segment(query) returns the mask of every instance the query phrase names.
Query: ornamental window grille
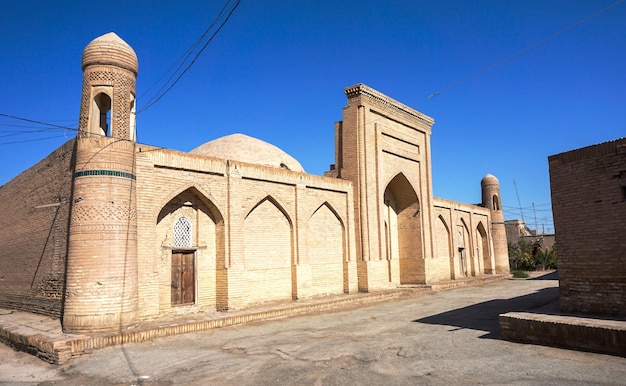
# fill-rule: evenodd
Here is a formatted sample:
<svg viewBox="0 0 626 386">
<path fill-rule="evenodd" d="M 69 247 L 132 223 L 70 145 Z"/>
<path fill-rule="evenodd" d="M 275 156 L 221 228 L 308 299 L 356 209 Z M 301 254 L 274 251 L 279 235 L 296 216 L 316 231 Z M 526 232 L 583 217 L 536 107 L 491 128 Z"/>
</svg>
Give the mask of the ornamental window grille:
<svg viewBox="0 0 626 386">
<path fill-rule="evenodd" d="M 180 217 L 174 224 L 173 234 L 174 242 L 174 247 L 192 247 L 192 224 L 190 220 L 185 217 Z"/>
</svg>

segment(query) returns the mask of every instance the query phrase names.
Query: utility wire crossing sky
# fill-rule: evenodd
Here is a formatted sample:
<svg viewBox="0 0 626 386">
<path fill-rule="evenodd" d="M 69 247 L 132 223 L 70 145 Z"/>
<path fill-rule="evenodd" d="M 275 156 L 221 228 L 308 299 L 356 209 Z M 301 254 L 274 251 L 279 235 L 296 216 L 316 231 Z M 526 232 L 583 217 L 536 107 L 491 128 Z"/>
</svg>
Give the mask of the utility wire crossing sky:
<svg viewBox="0 0 626 386">
<path fill-rule="evenodd" d="M 2 185 L 75 135 L 81 87 L 80 55 L 87 42 L 113 30 L 133 47 L 139 56 L 138 101 L 138 142 L 186 151 L 220 136 L 240 132 L 273 143 L 297 158 L 309 173 L 322 174 L 334 160 L 333 123 L 341 118 L 341 107 L 346 105 L 343 87 L 362 82 L 434 118 L 432 141 L 433 184 L 435 196 L 472 203 L 480 202 L 480 179 L 489 172 L 500 179 L 506 219 L 524 217 L 529 226 L 552 231 L 547 156 L 623 136 L 625 123 L 626 8 L 621 1 L 570 2 L 566 1 L 491 1 L 391 2 L 349 0 L 340 3 L 321 1 L 252 3 L 236 1 L 209 4 L 154 2 L 150 7 L 118 1 L 101 4 L 51 4 L 29 1 L 6 3 L 0 29 L 7 44 L 2 48 L 0 78 L 6 91 L 0 98 L 0 160 L 6 166 L 0 175 Z M 85 18 L 86 14 L 107 14 L 106 18 Z"/>
</svg>

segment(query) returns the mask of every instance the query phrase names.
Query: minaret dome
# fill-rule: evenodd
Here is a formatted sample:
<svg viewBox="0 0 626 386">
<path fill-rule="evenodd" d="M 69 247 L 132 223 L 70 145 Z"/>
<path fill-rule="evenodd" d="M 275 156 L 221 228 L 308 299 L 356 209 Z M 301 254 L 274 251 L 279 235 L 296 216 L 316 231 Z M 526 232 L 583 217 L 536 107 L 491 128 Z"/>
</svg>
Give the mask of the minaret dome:
<svg viewBox="0 0 626 386">
<path fill-rule="evenodd" d="M 487 174 L 481 181 L 481 186 L 494 185 L 499 185 L 499 181 L 496 177 L 491 174 Z"/>
<path fill-rule="evenodd" d="M 82 60 L 82 70 L 91 65 L 110 65 L 122 68 L 131 71 L 137 76 L 138 72 L 138 60 L 135 51 L 123 40 L 114 32 L 110 32 L 95 39 L 88 44 L 83 51 Z"/>
</svg>

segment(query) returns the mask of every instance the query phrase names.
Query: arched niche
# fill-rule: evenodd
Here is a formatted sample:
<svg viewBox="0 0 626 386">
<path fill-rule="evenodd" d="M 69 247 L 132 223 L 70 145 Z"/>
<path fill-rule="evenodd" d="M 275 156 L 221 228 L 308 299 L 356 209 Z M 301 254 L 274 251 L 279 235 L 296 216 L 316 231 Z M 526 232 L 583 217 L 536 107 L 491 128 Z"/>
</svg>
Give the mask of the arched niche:
<svg viewBox="0 0 626 386">
<path fill-rule="evenodd" d="M 456 237 L 456 253 L 458 257 L 457 260 L 459 264 L 459 276 L 464 277 L 476 274 L 475 273 L 475 268 L 473 260 L 474 253 L 472 251 L 472 241 L 470 235 L 469 229 L 466 224 L 464 219 L 460 218 L 457 224 Z"/>
<path fill-rule="evenodd" d="M 422 224 L 421 219 L 419 199 L 414 188 L 403 173 L 398 173 L 386 186 L 383 196 L 383 228 L 386 233 L 383 238 L 385 251 L 383 255 L 391 259 L 399 259 L 400 273 L 400 283 L 416 283 L 423 279 L 424 275 Z"/>
<path fill-rule="evenodd" d="M 478 257 L 477 255 L 478 260 L 482 258 L 483 272 L 488 274 L 493 273 L 495 268 L 493 265 L 490 251 L 490 247 L 488 235 L 484 225 L 482 221 L 478 223 L 476 231 L 476 246 Z"/>
<path fill-rule="evenodd" d="M 305 263 L 311 267 L 311 295 L 333 294 L 344 292 L 344 275 L 343 264 L 346 259 L 345 238 L 345 230 L 344 225 L 337 213 L 329 203 L 326 202 L 317 208 L 308 220 L 307 229 L 307 257 Z"/>
<path fill-rule="evenodd" d="M 292 223 L 282 206 L 272 196 L 267 196 L 256 204 L 248 213 L 244 220 L 243 231 L 243 239 L 244 251 L 243 262 L 247 277 L 246 284 L 248 291 L 247 302 L 251 304 L 274 300 L 293 299 L 292 274 L 293 248 Z"/>
<path fill-rule="evenodd" d="M 160 303 L 161 310 L 165 312 L 172 307 L 193 305 L 205 307 L 227 308 L 227 292 L 216 284 L 222 281 L 217 277 L 225 272 L 225 233 L 223 217 L 215 205 L 196 188 L 190 187 L 175 195 L 161 207 L 156 219 L 156 240 L 161 258 L 158 262 Z"/>
</svg>

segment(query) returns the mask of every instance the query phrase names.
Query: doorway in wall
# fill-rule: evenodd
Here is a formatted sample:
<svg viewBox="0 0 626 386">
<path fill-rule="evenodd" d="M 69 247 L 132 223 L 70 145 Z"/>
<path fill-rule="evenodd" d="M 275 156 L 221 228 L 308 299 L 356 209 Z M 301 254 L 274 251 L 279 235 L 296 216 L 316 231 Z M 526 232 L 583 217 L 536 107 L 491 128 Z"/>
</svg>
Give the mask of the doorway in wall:
<svg viewBox="0 0 626 386">
<path fill-rule="evenodd" d="M 172 254 L 171 281 L 171 298 L 172 306 L 192 304 L 195 302 L 195 253 L 186 251 L 173 251 Z"/>
</svg>

